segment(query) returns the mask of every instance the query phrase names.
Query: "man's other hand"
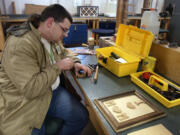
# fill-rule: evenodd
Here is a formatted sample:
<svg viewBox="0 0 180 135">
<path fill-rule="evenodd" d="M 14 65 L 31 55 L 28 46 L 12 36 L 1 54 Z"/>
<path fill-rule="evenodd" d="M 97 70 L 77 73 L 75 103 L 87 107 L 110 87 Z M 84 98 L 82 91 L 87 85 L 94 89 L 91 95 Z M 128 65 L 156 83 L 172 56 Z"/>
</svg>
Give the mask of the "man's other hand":
<svg viewBox="0 0 180 135">
<path fill-rule="evenodd" d="M 72 69 L 74 66 L 74 61 L 70 58 L 64 58 L 66 59 L 61 59 L 63 60 L 59 61 L 56 63 L 61 70 L 63 71 Z"/>
</svg>

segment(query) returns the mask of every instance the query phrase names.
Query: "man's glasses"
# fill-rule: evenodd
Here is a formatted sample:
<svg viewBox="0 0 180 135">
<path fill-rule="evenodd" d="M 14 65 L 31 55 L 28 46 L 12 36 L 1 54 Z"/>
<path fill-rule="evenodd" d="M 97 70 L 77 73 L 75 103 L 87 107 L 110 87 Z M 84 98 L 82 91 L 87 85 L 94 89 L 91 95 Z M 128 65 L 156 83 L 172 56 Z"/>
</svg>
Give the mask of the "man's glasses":
<svg viewBox="0 0 180 135">
<path fill-rule="evenodd" d="M 59 24 L 57 23 L 58 26 L 62 29 L 65 34 L 68 34 L 69 32 L 69 30 L 64 28 Z"/>
</svg>

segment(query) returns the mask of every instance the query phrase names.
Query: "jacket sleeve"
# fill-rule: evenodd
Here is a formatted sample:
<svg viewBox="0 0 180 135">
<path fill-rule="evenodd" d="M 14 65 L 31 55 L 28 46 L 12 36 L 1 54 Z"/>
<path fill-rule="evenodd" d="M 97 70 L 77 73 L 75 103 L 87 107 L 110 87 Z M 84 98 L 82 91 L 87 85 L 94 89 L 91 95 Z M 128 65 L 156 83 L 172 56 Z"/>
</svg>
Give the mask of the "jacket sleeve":
<svg viewBox="0 0 180 135">
<path fill-rule="evenodd" d="M 6 48 L 5 49 L 4 56 L 2 62 L 3 68 L 4 66 L 5 71 L 12 82 L 15 86 L 17 88 L 20 90 L 21 94 L 23 94 L 28 98 L 34 98 L 38 96 L 40 96 L 46 93 L 48 89 L 51 89 L 51 86 L 55 81 L 59 75 L 61 71 L 56 64 L 50 65 L 47 67 L 41 68 L 38 59 L 38 54 L 39 52 L 31 45 L 26 41 L 22 40 L 15 40 L 14 42 L 10 41 Z"/>
</svg>

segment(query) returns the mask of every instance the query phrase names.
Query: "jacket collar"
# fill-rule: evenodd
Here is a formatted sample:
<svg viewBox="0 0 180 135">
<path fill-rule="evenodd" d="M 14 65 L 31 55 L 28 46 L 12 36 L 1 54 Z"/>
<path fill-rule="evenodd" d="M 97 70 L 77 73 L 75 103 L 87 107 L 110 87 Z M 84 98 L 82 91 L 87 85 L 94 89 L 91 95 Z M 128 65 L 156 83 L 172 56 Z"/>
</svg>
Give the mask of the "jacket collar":
<svg viewBox="0 0 180 135">
<path fill-rule="evenodd" d="M 40 41 L 41 37 L 42 33 L 37 30 L 31 23 L 29 23 L 32 31 L 34 35 L 35 34 L 38 38 Z"/>
</svg>

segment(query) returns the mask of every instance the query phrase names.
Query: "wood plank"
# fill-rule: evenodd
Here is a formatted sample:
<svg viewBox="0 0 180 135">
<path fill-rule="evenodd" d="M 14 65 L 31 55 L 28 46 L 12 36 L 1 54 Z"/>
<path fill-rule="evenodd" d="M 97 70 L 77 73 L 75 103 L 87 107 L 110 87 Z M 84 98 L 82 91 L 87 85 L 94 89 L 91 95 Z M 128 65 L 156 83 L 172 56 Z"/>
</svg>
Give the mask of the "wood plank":
<svg viewBox="0 0 180 135">
<path fill-rule="evenodd" d="M 119 25 L 120 24 L 122 23 L 122 16 L 123 4 L 123 0 L 118 0 L 117 6 L 116 17 L 116 26 L 115 33 L 118 31 Z"/>
<path fill-rule="evenodd" d="M 127 134 L 129 135 L 173 135 L 169 130 L 165 128 L 162 124 L 158 124 L 158 125 L 153 126 L 140 130 Z"/>
<path fill-rule="evenodd" d="M 44 9 L 45 8 L 48 6 L 42 5 L 29 4 L 25 4 L 25 14 L 35 14 L 33 13 L 41 14 L 41 13 Z"/>
</svg>

